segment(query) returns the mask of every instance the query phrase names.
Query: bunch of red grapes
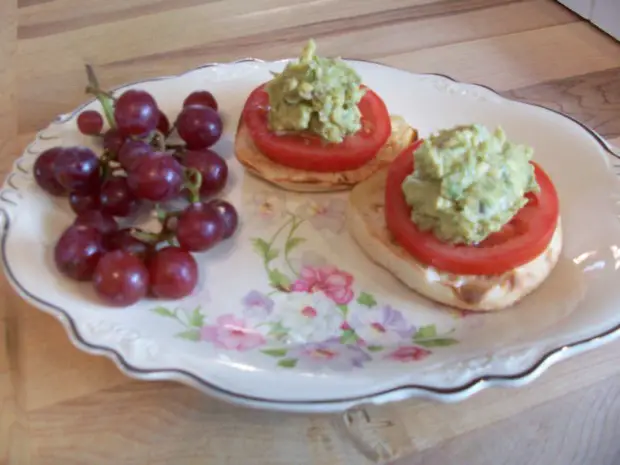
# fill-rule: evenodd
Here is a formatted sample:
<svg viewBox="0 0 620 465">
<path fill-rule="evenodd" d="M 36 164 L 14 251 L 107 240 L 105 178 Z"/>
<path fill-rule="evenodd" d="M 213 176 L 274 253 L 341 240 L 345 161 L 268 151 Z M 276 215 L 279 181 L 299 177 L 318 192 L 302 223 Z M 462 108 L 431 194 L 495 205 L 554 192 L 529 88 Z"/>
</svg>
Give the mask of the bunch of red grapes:
<svg viewBox="0 0 620 465">
<path fill-rule="evenodd" d="M 77 215 L 75 222 L 62 233 L 55 246 L 55 263 L 61 273 L 77 281 L 92 281 L 97 294 L 110 306 L 128 306 L 147 296 L 176 299 L 189 295 L 198 283 L 198 266 L 191 252 L 206 251 L 232 236 L 237 228 L 238 218 L 235 208 L 226 201 L 212 198 L 224 188 L 228 175 L 227 163 L 210 148 L 222 135 L 222 123 L 215 98 L 207 91 L 192 92 L 186 99 L 173 127 L 150 93 L 140 90 L 128 90 L 117 98 L 96 88 L 90 90 L 102 103 L 110 129 L 102 133 L 105 119 L 98 111 L 84 110 L 76 120 L 80 133 L 103 138 L 103 154 L 99 157 L 88 147 L 54 147 L 40 154 L 34 165 L 34 174 L 38 185 L 53 196 L 68 195 L 70 206 Z M 147 202 L 156 207 L 162 225 L 159 233 L 151 233 L 135 228 L 120 228 L 116 218 L 131 217 L 139 205 Z M 159 204 L 185 196 L 190 202 L 180 211 L 162 211 Z M 168 136 L 175 131 L 185 144 L 168 144 Z"/>
</svg>

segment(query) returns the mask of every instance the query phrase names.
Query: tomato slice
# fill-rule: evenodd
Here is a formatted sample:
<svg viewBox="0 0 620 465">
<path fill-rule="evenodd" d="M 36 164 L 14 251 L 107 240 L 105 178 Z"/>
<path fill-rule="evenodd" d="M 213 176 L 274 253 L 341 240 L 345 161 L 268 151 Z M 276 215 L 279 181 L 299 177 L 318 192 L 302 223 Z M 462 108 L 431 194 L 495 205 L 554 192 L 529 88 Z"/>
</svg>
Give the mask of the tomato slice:
<svg viewBox="0 0 620 465">
<path fill-rule="evenodd" d="M 421 232 L 410 218 L 411 208 L 406 202 L 401 186 L 406 176 L 414 171 L 414 151 L 422 141 L 417 141 L 401 153 L 390 165 L 387 178 L 385 196 L 385 217 L 388 228 L 396 240 L 404 249 L 421 262 L 443 271 L 465 275 L 495 275 L 503 273 L 529 262 L 544 252 L 553 237 L 559 216 L 559 200 L 553 184 L 547 174 L 534 161 L 535 175 L 540 188 L 539 194 L 528 194 L 528 203 L 499 231 L 491 235 L 479 244 L 469 246 L 460 244 L 456 245 L 442 242 L 430 232 Z"/>
<path fill-rule="evenodd" d="M 321 172 L 334 172 L 356 169 L 370 161 L 385 144 L 391 134 L 391 121 L 385 104 L 377 94 L 368 89 L 358 105 L 362 116 L 362 128 L 358 133 L 345 137 L 341 143 L 327 143 L 317 135 L 309 133 L 293 134 L 277 134 L 269 130 L 268 121 L 269 98 L 263 84 L 253 91 L 246 102 L 242 116 L 256 147 L 266 156 L 276 163 L 301 170 Z"/>
</svg>

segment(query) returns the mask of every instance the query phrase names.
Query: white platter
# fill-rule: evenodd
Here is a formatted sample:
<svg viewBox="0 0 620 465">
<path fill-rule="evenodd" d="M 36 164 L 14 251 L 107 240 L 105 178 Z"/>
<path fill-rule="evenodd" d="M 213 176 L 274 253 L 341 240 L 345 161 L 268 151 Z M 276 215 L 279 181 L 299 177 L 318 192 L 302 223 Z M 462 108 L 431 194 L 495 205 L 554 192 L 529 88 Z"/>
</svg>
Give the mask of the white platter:
<svg viewBox="0 0 620 465">
<path fill-rule="evenodd" d="M 419 396 L 441 401 L 458 401 L 490 386 L 518 386 L 533 380 L 554 362 L 610 340 L 619 334 L 620 264 L 619 186 L 614 170 L 620 161 L 598 135 L 570 118 L 543 108 L 509 100 L 484 87 L 456 82 L 444 76 L 413 74 L 378 64 L 351 60 L 366 84 L 382 96 L 391 113 L 401 115 L 425 137 L 433 130 L 473 121 L 492 126 L 501 125 L 511 139 L 534 146 L 535 158 L 554 180 L 560 197 L 565 243 L 559 264 L 541 288 L 513 308 L 495 315 L 473 315 L 442 307 L 417 296 L 368 260 L 343 228 L 345 194 L 294 194 L 281 191 L 245 174 L 232 154 L 232 139 L 243 103 L 249 92 L 286 63 L 246 60 L 228 64 L 212 64 L 175 76 L 126 85 L 148 90 L 156 97 L 161 108 L 174 119 L 184 97 L 194 89 L 210 89 L 217 97 L 225 122 L 225 134 L 215 148 L 228 162 L 232 173 L 224 195 L 239 209 L 242 223 L 233 241 L 199 257 L 202 283 L 194 295 L 176 302 L 146 300 L 122 311 L 99 305 L 90 286 L 71 282 L 57 273 L 52 262 L 53 244 L 73 216 L 65 199 L 50 199 L 35 185 L 30 172 L 37 154 L 54 145 L 97 145 L 77 131 L 76 116 L 83 108 L 99 108 L 95 101 L 57 119 L 30 144 L 9 175 L 0 194 L 3 228 L 2 259 L 10 283 L 25 300 L 60 319 L 73 342 L 84 351 L 112 358 L 128 376 L 146 380 L 176 380 L 222 399 L 247 406 L 291 411 L 340 411 L 362 403 L 381 403 Z M 289 284 L 295 292 L 274 291 L 269 281 Z"/>
</svg>

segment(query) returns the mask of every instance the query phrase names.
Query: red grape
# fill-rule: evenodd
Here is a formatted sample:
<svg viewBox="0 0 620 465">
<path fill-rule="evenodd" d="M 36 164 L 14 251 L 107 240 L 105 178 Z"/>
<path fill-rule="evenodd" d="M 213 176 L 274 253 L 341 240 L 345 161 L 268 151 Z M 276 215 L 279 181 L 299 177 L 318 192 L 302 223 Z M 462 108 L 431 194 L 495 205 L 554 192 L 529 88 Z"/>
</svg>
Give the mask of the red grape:
<svg viewBox="0 0 620 465">
<path fill-rule="evenodd" d="M 132 305 L 147 295 L 148 289 L 148 270 L 140 259 L 129 253 L 121 250 L 106 253 L 100 260 L 93 274 L 93 281 L 95 290 L 101 299 L 105 302 L 110 305 L 121 307 Z"/>
<path fill-rule="evenodd" d="M 124 143 L 120 149 L 118 156 L 118 160 L 123 168 L 128 172 L 135 168 L 145 157 L 154 153 L 153 148 L 146 142 L 138 140 L 129 140 Z"/>
<path fill-rule="evenodd" d="M 198 151 L 192 151 L 186 152 L 183 156 L 183 164 L 188 168 L 193 168 L 199 171 L 202 176 L 202 183 L 200 189 L 201 196 L 211 196 L 220 192 L 225 186 L 228 176 L 228 167 L 224 159 L 209 149 L 205 149 Z"/>
<path fill-rule="evenodd" d="M 96 135 L 100 134 L 104 123 L 103 118 L 99 112 L 92 110 L 88 110 L 81 113 L 80 114 L 77 119 L 77 125 L 80 132 L 86 135 Z"/>
<path fill-rule="evenodd" d="M 99 181 L 100 175 L 99 171 L 100 165 L 99 160 L 93 151 L 86 147 L 70 147 L 63 150 L 57 155 L 54 164 L 54 174 L 58 182 L 69 191 L 82 192 L 93 192 L 99 185 Z"/>
<path fill-rule="evenodd" d="M 104 135 L 103 140 L 103 145 L 104 149 L 114 154 L 118 154 L 119 151 L 125 142 L 126 138 L 119 133 L 117 129 L 112 128 L 107 131 Z"/>
<path fill-rule="evenodd" d="M 132 191 L 139 198 L 159 202 L 173 199 L 180 194 L 183 183 L 183 168 L 175 158 L 170 155 L 161 153 L 156 154 L 146 157 L 138 166 L 128 173 L 128 184 Z"/>
<path fill-rule="evenodd" d="M 230 238 L 236 230 L 238 225 L 238 214 L 233 205 L 226 201 L 218 199 L 209 201 L 206 205 L 206 207 L 215 209 L 219 215 L 223 228 L 223 239 Z"/>
<path fill-rule="evenodd" d="M 59 183 L 54 174 L 54 166 L 56 159 L 60 153 L 64 151 L 64 148 L 60 147 L 55 147 L 44 151 L 40 154 L 35 162 L 33 169 L 35 179 L 38 185 L 49 194 L 56 196 L 62 195 L 66 192 L 65 188 Z"/>
<path fill-rule="evenodd" d="M 177 119 L 177 130 L 180 136 L 186 143 L 189 149 L 192 150 L 208 148 L 217 142 L 221 136 L 223 126 L 219 115 L 216 111 L 209 107 L 193 105 L 183 108 Z"/>
<path fill-rule="evenodd" d="M 223 224 L 217 211 L 212 208 L 205 208 L 204 204 L 200 203 L 188 205 L 178 218 L 176 229 L 176 236 L 180 246 L 185 249 L 191 251 L 204 251 L 211 248 L 222 240 L 224 232 Z"/>
<path fill-rule="evenodd" d="M 128 228 L 112 232 L 104 237 L 104 245 L 107 251 L 122 250 L 136 256 L 142 260 L 146 260 L 152 251 L 153 249 L 151 245 L 138 239 L 132 235 L 132 228 Z"/>
<path fill-rule="evenodd" d="M 71 192 L 69 196 L 69 203 L 73 211 L 78 215 L 90 210 L 97 210 L 100 208 L 99 195 L 99 191 L 84 193 Z"/>
<path fill-rule="evenodd" d="M 117 223 L 111 215 L 105 214 L 98 210 L 89 210 L 78 215 L 74 221 L 74 225 L 84 225 L 92 227 L 98 230 L 103 234 L 106 235 L 118 229 Z"/>
<path fill-rule="evenodd" d="M 190 253 L 177 247 L 166 247 L 156 252 L 149 260 L 148 264 L 150 283 L 150 289 L 152 294 L 157 297 L 169 299 L 178 299 L 187 296 L 193 291 L 197 284 L 198 278 L 198 266 L 195 260 Z"/>
<path fill-rule="evenodd" d="M 80 281 L 86 281 L 91 279 L 98 262 L 103 252 L 102 240 L 102 236 L 101 232 L 92 227 L 84 225 L 73 225 L 64 231 L 55 246 L 55 263 L 60 272 L 73 279 Z"/>
<path fill-rule="evenodd" d="M 133 136 L 144 136 L 156 129 L 159 119 L 159 110 L 153 97 L 147 92 L 140 90 L 128 90 L 121 95 L 115 103 L 114 116 L 119 132 L 126 137 Z"/>
<path fill-rule="evenodd" d="M 136 198 L 129 188 L 126 177 L 115 176 L 106 180 L 101 187 L 100 196 L 101 211 L 109 215 L 123 217 L 129 216 L 135 209 L 138 203 Z"/>
<path fill-rule="evenodd" d="M 217 111 L 218 109 L 218 104 L 215 98 L 211 92 L 205 91 L 196 91 L 189 94 L 186 98 L 183 103 L 183 107 L 193 105 L 204 106 L 209 107 Z"/>
<path fill-rule="evenodd" d="M 165 136 L 167 136 L 170 131 L 170 123 L 168 118 L 164 112 L 160 110 L 159 113 L 159 117 L 156 129 L 160 132 Z"/>
</svg>

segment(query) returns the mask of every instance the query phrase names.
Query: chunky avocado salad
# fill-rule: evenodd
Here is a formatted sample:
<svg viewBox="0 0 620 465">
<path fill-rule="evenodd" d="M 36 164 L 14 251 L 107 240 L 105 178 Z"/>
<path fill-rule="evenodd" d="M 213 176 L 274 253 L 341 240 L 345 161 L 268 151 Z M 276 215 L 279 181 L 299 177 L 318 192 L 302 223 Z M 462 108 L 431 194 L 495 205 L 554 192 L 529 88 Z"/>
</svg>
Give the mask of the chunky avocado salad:
<svg viewBox="0 0 620 465">
<path fill-rule="evenodd" d="M 361 115 L 357 105 L 366 91 L 361 86 L 361 77 L 340 58 L 327 58 L 316 56 L 316 43 L 311 39 L 303 50 L 298 60 L 290 63 L 265 86 L 269 97 L 269 126 L 271 131 L 284 133 L 293 132 L 310 132 L 318 135 L 327 142 L 341 143 L 345 136 L 358 132 L 361 128 Z"/>
<path fill-rule="evenodd" d="M 403 181 L 402 188 L 406 201 L 412 207 L 411 220 L 423 231 L 432 231 L 437 238 L 445 242 L 470 245 L 479 243 L 491 234 L 500 230 L 527 202 L 525 194 L 539 190 L 531 163 L 533 149 L 527 146 L 509 142 L 504 131 L 499 127 L 493 132 L 478 123 L 440 131 L 427 138 L 415 152 L 414 172 Z"/>
</svg>

